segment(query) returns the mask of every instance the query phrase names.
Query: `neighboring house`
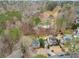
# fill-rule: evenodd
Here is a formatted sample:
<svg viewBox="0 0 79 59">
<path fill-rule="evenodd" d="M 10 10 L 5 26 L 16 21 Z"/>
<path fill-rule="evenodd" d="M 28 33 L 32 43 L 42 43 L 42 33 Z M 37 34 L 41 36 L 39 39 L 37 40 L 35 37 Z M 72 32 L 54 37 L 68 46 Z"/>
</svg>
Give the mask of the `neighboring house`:
<svg viewBox="0 0 79 59">
<path fill-rule="evenodd" d="M 39 25 L 34 28 L 35 33 L 38 35 L 43 35 L 46 34 L 44 35 L 49 34 L 56 34 L 54 33 L 56 29 L 56 25 L 55 21 L 61 8 L 58 6 L 52 11 L 46 11 L 42 13 L 40 13 L 39 18 L 41 19 L 41 23 Z"/>
</svg>

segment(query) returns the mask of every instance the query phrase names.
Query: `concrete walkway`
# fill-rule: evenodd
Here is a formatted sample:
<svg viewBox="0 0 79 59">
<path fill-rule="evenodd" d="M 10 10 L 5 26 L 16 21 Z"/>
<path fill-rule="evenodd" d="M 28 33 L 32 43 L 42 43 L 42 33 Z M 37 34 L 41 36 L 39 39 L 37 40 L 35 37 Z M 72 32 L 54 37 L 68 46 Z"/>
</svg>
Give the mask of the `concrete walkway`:
<svg viewBox="0 0 79 59">
<path fill-rule="evenodd" d="M 5 58 L 21 58 L 23 55 L 20 49 L 19 49 L 15 51 L 14 51 L 8 56 Z"/>
</svg>

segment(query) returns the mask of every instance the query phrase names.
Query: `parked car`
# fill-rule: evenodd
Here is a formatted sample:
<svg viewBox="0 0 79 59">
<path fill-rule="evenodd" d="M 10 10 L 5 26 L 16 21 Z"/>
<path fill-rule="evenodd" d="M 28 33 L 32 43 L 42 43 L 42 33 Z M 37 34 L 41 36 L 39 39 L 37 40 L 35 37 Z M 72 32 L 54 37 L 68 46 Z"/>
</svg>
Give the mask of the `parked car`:
<svg viewBox="0 0 79 59">
<path fill-rule="evenodd" d="M 69 34 L 65 34 L 62 39 L 61 41 L 60 39 L 60 43 L 63 44 L 68 41 L 69 41 L 73 39 L 73 36 Z"/>
<path fill-rule="evenodd" d="M 33 48 L 39 48 L 40 47 L 40 43 L 39 40 L 35 39 L 37 40 L 33 40 L 32 45 Z"/>
<path fill-rule="evenodd" d="M 68 34 L 64 36 L 63 39 L 64 41 L 68 41 L 73 39 L 72 35 Z"/>
</svg>

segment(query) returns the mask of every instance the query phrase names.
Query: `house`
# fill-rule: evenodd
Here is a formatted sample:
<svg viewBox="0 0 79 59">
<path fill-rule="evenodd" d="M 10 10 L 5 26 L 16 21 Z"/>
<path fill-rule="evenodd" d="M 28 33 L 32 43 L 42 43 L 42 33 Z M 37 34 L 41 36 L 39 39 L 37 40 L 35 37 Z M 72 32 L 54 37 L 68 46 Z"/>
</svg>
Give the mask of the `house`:
<svg viewBox="0 0 79 59">
<path fill-rule="evenodd" d="M 57 39 L 58 38 L 56 38 L 52 36 L 53 37 L 48 37 L 47 39 L 48 45 L 58 45 L 59 43 Z"/>
<path fill-rule="evenodd" d="M 75 22 L 77 23 L 75 24 L 79 24 L 79 17 L 77 18 L 76 18 Z"/>
</svg>

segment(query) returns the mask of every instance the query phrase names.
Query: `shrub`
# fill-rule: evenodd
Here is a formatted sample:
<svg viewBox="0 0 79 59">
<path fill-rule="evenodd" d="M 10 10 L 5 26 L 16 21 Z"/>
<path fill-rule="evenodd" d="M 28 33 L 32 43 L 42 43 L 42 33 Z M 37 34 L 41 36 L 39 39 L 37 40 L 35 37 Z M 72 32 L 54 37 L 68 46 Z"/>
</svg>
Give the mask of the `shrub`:
<svg viewBox="0 0 79 59">
<path fill-rule="evenodd" d="M 0 34 L 1 36 L 4 32 L 4 29 L 0 27 Z"/>
<path fill-rule="evenodd" d="M 8 20 L 12 20 L 13 17 L 15 17 L 19 19 L 21 19 L 21 13 L 18 11 L 8 11 L 5 13 L 1 13 L 0 16 L 0 23 L 4 23 Z"/>
<path fill-rule="evenodd" d="M 51 1 L 53 2 L 48 2 L 47 5 L 47 10 L 53 11 L 52 10 L 57 6 L 57 2 Z"/>
<path fill-rule="evenodd" d="M 39 37 L 40 46 L 43 47 L 44 47 L 45 43 L 44 44 L 44 39 L 40 38 Z"/>
<path fill-rule="evenodd" d="M 0 58 L 4 58 L 5 57 L 3 53 L 0 53 Z"/>
<path fill-rule="evenodd" d="M 39 17 L 34 17 L 32 23 L 33 21 L 33 25 L 38 25 L 41 21 Z"/>
<path fill-rule="evenodd" d="M 79 52 L 79 38 L 77 37 L 78 38 L 73 38 L 73 39 L 67 42 L 66 41 L 64 45 L 67 49 L 68 47 L 68 51 L 72 56 L 72 54 L 77 53 Z"/>
<path fill-rule="evenodd" d="M 5 23 L 7 19 L 6 15 L 1 13 L 0 16 L 0 24 L 1 24 Z"/>
<path fill-rule="evenodd" d="M 72 34 L 73 33 L 72 30 L 68 29 L 69 30 L 65 30 L 64 33 L 65 34 Z"/>
<path fill-rule="evenodd" d="M 10 28 L 9 34 L 14 41 L 20 37 L 21 31 L 17 28 L 12 28 L 11 30 Z"/>
<path fill-rule="evenodd" d="M 75 24 L 73 23 L 71 27 L 73 30 L 78 28 L 76 27 L 79 27 L 79 24 Z"/>
<path fill-rule="evenodd" d="M 7 11 L 5 14 L 8 16 L 6 17 L 10 19 L 7 20 L 10 20 L 14 17 L 18 18 L 19 21 L 21 17 L 21 13 L 18 11 Z"/>
<path fill-rule="evenodd" d="M 11 18 L 15 17 L 19 19 L 21 19 L 21 13 L 18 11 L 8 11 L 5 13 L 1 13 L 0 16 L 0 34 L 4 34 L 3 33 L 6 27 L 6 21 L 8 20 L 12 20 L 10 21 L 14 20 Z"/>
</svg>

